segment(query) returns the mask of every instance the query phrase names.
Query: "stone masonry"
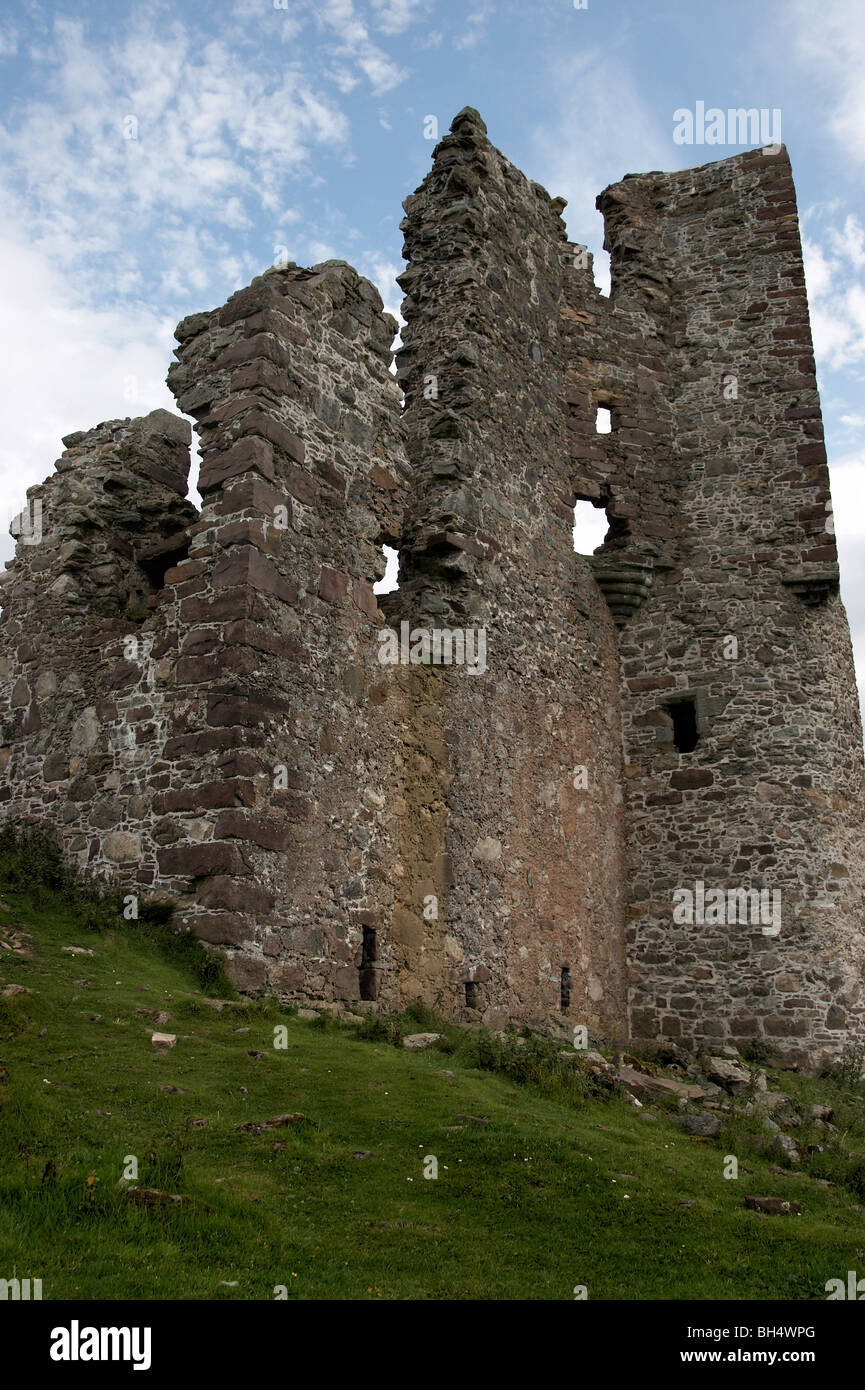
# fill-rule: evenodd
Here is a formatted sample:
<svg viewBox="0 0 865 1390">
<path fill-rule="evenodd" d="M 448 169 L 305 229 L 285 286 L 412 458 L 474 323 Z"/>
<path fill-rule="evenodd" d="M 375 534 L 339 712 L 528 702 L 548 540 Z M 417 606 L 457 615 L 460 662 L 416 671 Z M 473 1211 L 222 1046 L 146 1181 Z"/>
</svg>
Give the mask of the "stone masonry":
<svg viewBox="0 0 865 1390">
<path fill-rule="evenodd" d="M 74 862 L 133 895 L 173 898 L 178 925 L 222 953 L 237 989 L 290 999 L 396 1008 L 418 998 L 456 1019 L 569 1031 L 579 1023 L 613 1040 L 669 1038 L 694 1045 L 764 1039 L 809 1066 L 864 1038 L 862 734 L 837 559 L 792 179 L 786 151 L 754 151 L 683 173 L 629 176 L 599 196 L 612 263 L 612 295 L 599 294 L 586 250 L 568 242 L 556 201 L 491 146 L 479 115 L 466 108 L 435 150 L 431 174 L 405 204 L 404 334 L 392 375 L 394 324 L 373 287 L 344 262 L 272 268 L 218 309 L 183 320 L 168 383 L 201 437 L 200 513 L 187 500 L 190 426 L 165 410 L 69 436 L 53 477 L 29 491 L 17 551 L 2 588 L 0 802 L 4 817 L 54 827 Z M 574 554 L 571 532 L 578 499 L 605 510 L 610 530 L 592 558 Z M 400 551 L 399 590 L 376 597 L 385 543 Z M 611 410 L 611 433 L 596 432 L 597 407 Z"/>
</svg>

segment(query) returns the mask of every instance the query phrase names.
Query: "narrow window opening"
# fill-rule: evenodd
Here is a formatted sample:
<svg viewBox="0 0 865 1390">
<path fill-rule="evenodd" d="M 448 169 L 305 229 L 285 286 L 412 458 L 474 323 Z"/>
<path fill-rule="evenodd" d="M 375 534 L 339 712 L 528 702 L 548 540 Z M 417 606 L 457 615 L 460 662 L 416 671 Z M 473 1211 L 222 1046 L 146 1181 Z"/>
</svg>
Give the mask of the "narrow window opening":
<svg viewBox="0 0 865 1390">
<path fill-rule="evenodd" d="M 575 552 L 585 555 L 591 555 L 602 546 L 608 531 L 608 522 L 605 510 L 587 500 L 577 500 L 574 509 L 573 544 Z"/>
<path fill-rule="evenodd" d="M 361 960 L 359 971 L 360 1000 L 375 1000 L 378 996 L 378 982 L 376 964 L 378 958 L 377 933 L 375 929 L 366 926 L 362 928 L 363 934 Z"/>
<path fill-rule="evenodd" d="M 596 432 L 602 434 L 611 433 L 611 411 L 609 407 L 599 406 L 596 412 Z"/>
<path fill-rule="evenodd" d="M 571 973 L 569 967 L 563 965 L 561 973 L 560 991 L 561 1001 L 561 1012 L 566 1013 L 569 1011 L 571 998 Z"/>
<path fill-rule="evenodd" d="M 158 592 L 164 585 L 167 571 L 189 557 L 190 537 L 186 530 L 152 543 L 139 552 L 136 556 L 139 568 L 145 575 L 153 593 Z"/>
<path fill-rule="evenodd" d="M 696 707 L 694 700 L 685 700 L 669 704 L 667 708 L 673 723 L 673 736 L 675 745 L 679 752 L 686 753 L 692 752 L 697 745 L 699 737 L 697 728 Z"/>
<path fill-rule="evenodd" d="M 480 983 L 475 981 L 467 981 L 465 984 L 465 996 L 466 1006 L 472 1009 L 476 1009 L 480 1007 Z"/>
<path fill-rule="evenodd" d="M 593 253 L 593 277 L 596 285 L 603 297 L 610 298 L 611 294 L 611 254 L 600 246 Z M 598 241 L 603 240 L 602 236 L 598 236 Z"/>
<path fill-rule="evenodd" d="M 397 550 L 387 545 L 382 545 L 382 552 L 386 561 L 385 569 L 382 578 L 373 584 L 373 592 L 377 595 L 385 594 L 399 590 L 399 556 Z"/>
</svg>

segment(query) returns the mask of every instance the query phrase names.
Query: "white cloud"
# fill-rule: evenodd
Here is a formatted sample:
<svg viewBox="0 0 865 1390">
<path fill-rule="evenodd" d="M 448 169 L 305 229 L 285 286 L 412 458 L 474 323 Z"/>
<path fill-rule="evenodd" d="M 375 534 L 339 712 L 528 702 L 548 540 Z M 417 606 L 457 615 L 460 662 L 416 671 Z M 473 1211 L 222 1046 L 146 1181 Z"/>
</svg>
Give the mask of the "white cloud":
<svg viewBox="0 0 865 1390">
<path fill-rule="evenodd" d="M 269 244 L 261 243 L 258 256 L 249 252 L 243 255 L 234 254 L 229 242 L 206 229 L 190 225 L 163 229 L 162 239 L 165 256 L 163 267 L 148 287 L 151 297 L 158 295 L 173 303 L 187 303 L 193 297 L 199 305 L 205 305 L 213 296 L 211 291 L 214 284 L 218 285 L 218 298 L 225 298 L 236 289 L 240 288 L 272 262 L 276 253 Z"/>
<path fill-rule="evenodd" d="M 842 596 L 848 615 L 860 688 L 860 703 L 865 711 L 865 452 L 861 449 L 830 463 L 830 479 L 841 575 Z"/>
<path fill-rule="evenodd" d="M 854 366 L 865 359 L 865 282 L 859 273 L 865 268 L 865 233 L 854 214 L 848 215 L 841 228 L 815 226 L 821 219 L 821 209 L 810 208 L 802 221 L 815 229 L 802 238 L 804 267 L 810 307 L 812 333 L 817 361 L 820 366 L 838 369 Z"/>
<path fill-rule="evenodd" d="M 399 558 L 398 552 L 391 547 L 383 546 L 382 550 L 386 558 L 386 568 L 382 579 L 373 585 L 373 592 L 377 594 L 385 594 L 398 590 Z"/>
<path fill-rule="evenodd" d="M 460 49 L 474 48 L 485 36 L 488 22 L 494 11 L 494 6 L 490 0 L 484 0 L 470 11 L 465 21 L 465 28 L 461 33 L 454 37 L 453 43 L 455 48 Z"/>
<path fill-rule="evenodd" d="M 636 79 L 612 47 L 591 46 L 574 56 L 551 60 L 549 90 L 562 94 L 554 122 L 547 121 L 532 132 L 534 151 L 532 167 L 537 177 L 553 196 L 565 196 L 569 205 L 564 215 L 570 237 L 593 252 L 596 281 L 606 294 L 609 290 L 609 258 L 603 250 L 603 221 L 595 206 L 596 197 L 609 183 L 619 181 L 626 173 L 669 166 L 672 161 L 671 128 L 660 127 L 657 118 L 640 96 Z"/>
<path fill-rule="evenodd" d="M 802 243 L 804 267 L 809 300 L 816 300 L 830 291 L 836 263 L 827 257 L 818 243 L 803 236 Z"/>
<path fill-rule="evenodd" d="M 581 501 L 576 504 L 574 511 L 574 525 L 572 531 L 574 550 L 582 555 L 590 555 L 602 545 L 609 529 L 609 523 L 604 508 L 595 508 L 589 501 Z"/>
<path fill-rule="evenodd" d="M 842 146 L 845 159 L 858 162 L 865 160 L 865 83 L 862 76 L 865 69 L 865 9 L 858 0 L 822 0 L 818 5 L 812 0 L 793 0 L 790 10 L 793 34 L 794 50 L 815 86 L 820 89 L 829 115 L 826 123 L 829 133 Z"/>
<path fill-rule="evenodd" d="M 156 31 L 151 20 L 143 17 L 105 49 L 89 45 L 80 22 L 57 20 L 54 27 L 55 60 L 39 96 L 23 102 L 0 135 L 0 151 L 4 164 L 4 208 L 15 199 L 26 237 L 46 254 L 74 269 L 81 293 L 121 294 L 136 286 L 136 254 L 144 245 L 167 265 L 185 236 L 212 237 L 213 244 L 165 277 L 166 285 L 183 276 L 195 287 L 222 291 L 214 275 L 223 233 L 245 229 L 256 206 L 275 213 L 286 204 L 284 181 L 308 173 L 313 155 L 322 148 L 341 150 L 348 144 L 348 119 L 295 61 L 265 73 L 225 43 L 215 39 L 199 50 L 179 21 Z"/>
<path fill-rule="evenodd" d="M 329 75 L 342 94 L 346 95 L 360 85 L 361 79 L 340 64 L 336 64 L 331 67 Z"/>
<path fill-rule="evenodd" d="M 302 32 L 305 17 L 301 0 L 231 0 L 231 18 L 237 42 L 242 42 L 248 38 L 250 25 L 258 22 L 261 33 L 266 26 L 267 37 L 276 36 L 283 44 Z"/>
<path fill-rule="evenodd" d="M 372 6 L 375 13 L 375 21 L 378 28 L 386 35 L 393 35 L 401 33 L 413 23 L 418 16 L 418 12 L 422 5 L 426 9 L 426 0 L 372 0 Z"/>
<path fill-rule="evenodd" d="M 332 245 L 328 243 L 316 240 L 308 240 L 306 244 L 307 256 L 311 264 L 319 264 L 329 260 L 341 259 Z"/>
<path fill-rule="evenodd" d="M 404 271 L 404 264 L 390 261 L 376 253 L 365 252 L 358 257 L 358 269 L 363 275 L 374 283 L 382 298 L 385 311 L 390 313 L 400 323 L 404 322 L 400 313 L 403 293 L 396 282 L 396 276 Z"/>
<path fill-rule="evenodd" d="M 64 266 L 51 262 L 31 245 L 0 235 L 0 341 L 16 345 L 4 358 L 4 389 L 7 406 L 0 446 L 0 561 L 11 557 L 15 547 L 7 533 L 9 521 L 24 504 L 27 487 L 45 480 L 62 450 L 61 436 L 80 429 L 87 429 L 104 420 L 142 415 L 156 408 L 177 409 L 164 380 L 174 344 L 172 323 L 150 312 L 87 309 L 71 302 Z"/>
<path fill-rule="evenodd" d="M 830 241 L 838 253 L 847 259 L 857 268 L 865 267 L 865 231 L 854 214 L 849 214 L 845 220 L 843 230 L 831 229 L 829 233 Z"/>
<path fill-rule="evenodd" d="M 391 89 L 404 81 L 408 73 L 391 60 L 387 54 L 371 40 L 365 23 L 356 11 L 352 0 L 320 0 L 314 11 L 319 23 L 339 39 L 335 54 L 344 64 L 353 62 L 368 79 L 374 94 L 380 94 Z"/>
</svg>

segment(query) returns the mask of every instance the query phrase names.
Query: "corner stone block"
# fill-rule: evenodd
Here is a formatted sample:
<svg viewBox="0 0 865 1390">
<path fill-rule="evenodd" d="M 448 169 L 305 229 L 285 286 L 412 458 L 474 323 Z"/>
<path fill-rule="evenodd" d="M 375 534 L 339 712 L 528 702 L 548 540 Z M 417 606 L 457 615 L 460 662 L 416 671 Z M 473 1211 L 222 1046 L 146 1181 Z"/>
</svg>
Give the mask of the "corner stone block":
<svg viewBox="0 0 865 1390">
<path fill-rule="evenodd" d="M 160 870 L 164 875 L 195 878 L 219 875 L 246 876 L 252 872 L 240 848 L 232 842 L 209 841 L 204 843 L 168 847 L 159 851 L 158 860 Z"/>
</svg>

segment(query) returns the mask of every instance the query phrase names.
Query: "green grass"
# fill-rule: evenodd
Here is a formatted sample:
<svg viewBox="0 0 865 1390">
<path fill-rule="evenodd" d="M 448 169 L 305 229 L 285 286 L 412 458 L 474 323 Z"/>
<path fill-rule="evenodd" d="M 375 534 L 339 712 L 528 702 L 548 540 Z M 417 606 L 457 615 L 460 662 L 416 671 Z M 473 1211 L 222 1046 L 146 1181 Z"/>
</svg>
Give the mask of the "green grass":
<svg viewBox="0 0 865 1390">
<path fill-rule="evenodd" d="M 734 1149 L 684 1136 L 661 1111 L 647 1117 L 619 1096 L 594 1096 L 573 1065 L 556 1062 L 549 1044 L 508 1042 L 448 1026 L 441 1048 L 413 1054 L 398 1046 L 402 1033 L 431 1022 L 421 1014 L 352 1028 L 303 1021 L 270 1003 L 231 1002 L 218 1012 L 202 1001 L 200 948 L 172 945 L 160 930 L 120 921 L 107 909 L 95 925 L 68 883 L 22 885 L 14 846 L 0 865 L 0 925 L 25 929 L 37 951 L 29 960 L 0 947 L 0 990 L 14 982 L 33 992 L 0 1001 L 0 1277 L 42 1278 L 44 1299 L 272 1299 L 278 1284 L 296 1299 L 572 1299 L 575 1285 L 586 1285 L 590 1299 L 825 1299 L 825 1280 L 865 1269 L 865 1221 L 840 1169 L 856 1157 L 845 1151 L 827 1189 L 806 1176 L 785 1179 L 744 1144 Z M 121 1181 L 128 1154 L 137 1157 L 140 1184 L 183 1195 L 181 1206 L 155 1211 L 130 1204 Z M 802 1216 L 763 1218 L 744 1208 L 745 1193 L 790 1197 L 802 1203 Z M 255 1135 L 237 1127 L 298 1110 L 308 1121 Z M 149 1041 L 159 1011 L 172 1015 L 158 1030 L 177 1034 L 177 1046 L 163 1053 Z M 782 1083 L 806 1100 L 834 1085 L 787 1076 Z M 726 1152 L 739 1153 L 739 1180 L 721 1177 Z M 438 1159 L 438 1179 L 423 1178 L 425 1155 Z M 287 1029 L 287 1048 L 274 1048 L 274 1028 Z M 64 953 L 68 945 L 85 946 L 93 956 Z M 460 1113 L 488 1121 L 457 1123 Z"/>
</svg>

